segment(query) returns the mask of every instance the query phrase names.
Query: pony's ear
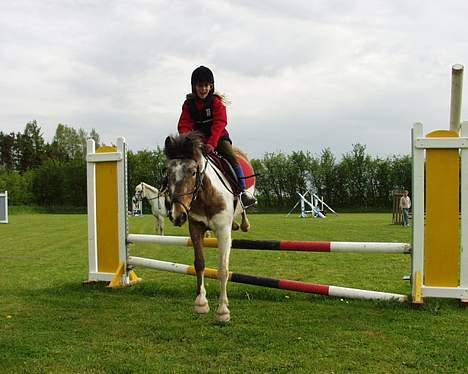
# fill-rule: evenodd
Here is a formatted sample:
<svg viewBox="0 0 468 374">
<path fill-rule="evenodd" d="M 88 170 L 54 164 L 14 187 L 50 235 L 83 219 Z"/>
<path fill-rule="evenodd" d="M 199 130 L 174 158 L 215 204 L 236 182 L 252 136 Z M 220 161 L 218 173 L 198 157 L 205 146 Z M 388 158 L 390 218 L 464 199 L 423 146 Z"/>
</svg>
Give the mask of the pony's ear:
<svg viewBox="0 0 468 374">
<path fill-rule="evenodd" d="M 167 138 L 165 140 L 165 148 L 170 148 L 171 146 L 174 142 L 174 140 L 172 136 L 167 136 Z"/>
<path fill-rule="evenodd" d="M 167 136 L 167 137 L 165 140 L 164 151 L 165 155 L 169 158 L 171 158 L 173 146 L 175 142 L 174 138 L 171 136 Z"/>
</svg>

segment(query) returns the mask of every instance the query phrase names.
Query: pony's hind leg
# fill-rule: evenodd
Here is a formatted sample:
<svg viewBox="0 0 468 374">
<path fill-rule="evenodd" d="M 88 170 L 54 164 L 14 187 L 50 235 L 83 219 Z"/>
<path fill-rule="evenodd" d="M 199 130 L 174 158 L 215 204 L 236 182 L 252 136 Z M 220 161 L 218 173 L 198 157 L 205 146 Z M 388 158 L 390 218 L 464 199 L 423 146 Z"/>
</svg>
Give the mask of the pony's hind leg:
<svg viewBox="0 0 468 374">
<path fill-rule="evenodd" d="M 233 220 L 232 225 L 232 230 L 235 231 L 239 230 L 240 227 L 238 223 Z"/>
<path fill-rule="evenodd" d="M 217 230 L 219 254 L 218 261 L 218 278 L 220 282 L 220 288 L 219 303 L 215 318 L 220 322 L 228 322 L 230 319 L 230 312 L 228 306 L 229 305 L 227 293 L 227 284 L 229 276 L 229 261 L 231 246 L 231 226 Z"/>
<path fill-rule="evenodd" d="M 206 297 L 206 291 L 204 283 L 204 277 L 205 263 L 203 251 L 203 239 L 205 228 L 203 224 L 195 222 L 190 219 L 189 226 L 190 236 L 193 244 L 194 252 L 194 265 L 196 273 L 197 279 L 197 296 L 194 304 L 195 312 L 199 314 L 205 314 L 209 312 L 209 306 L 208 301 Z"/>
</svg>

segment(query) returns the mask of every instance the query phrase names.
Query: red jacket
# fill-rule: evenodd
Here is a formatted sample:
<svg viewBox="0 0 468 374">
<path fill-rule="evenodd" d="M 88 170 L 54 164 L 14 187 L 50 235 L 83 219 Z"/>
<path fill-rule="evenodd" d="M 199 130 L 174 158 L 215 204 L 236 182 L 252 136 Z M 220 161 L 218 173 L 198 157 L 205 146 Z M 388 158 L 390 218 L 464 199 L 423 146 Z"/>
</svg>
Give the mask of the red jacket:
<svg viewBox="0 0 468 374">
<path fill-rule="evenodd" d="M 213 95 L 212 112 L 213 121 L 211 125 L 211 134 L 208 139 L 204 141 L 216 148 L 220 139 L 224 137 L 229 137 L 228 131 L 226 130 L 227 122 L 226 108 L 220 97 Z M 186 100 L 182 107 L 182 112 L 178 124 L 178 131 L 180 135 L 197 129 L 197 125 L 190 115 L 189 104 L 189 100 Z M 204 106 L 204 102 L 196 98 L 196 108 L 201 111 Z"/>
</svg>

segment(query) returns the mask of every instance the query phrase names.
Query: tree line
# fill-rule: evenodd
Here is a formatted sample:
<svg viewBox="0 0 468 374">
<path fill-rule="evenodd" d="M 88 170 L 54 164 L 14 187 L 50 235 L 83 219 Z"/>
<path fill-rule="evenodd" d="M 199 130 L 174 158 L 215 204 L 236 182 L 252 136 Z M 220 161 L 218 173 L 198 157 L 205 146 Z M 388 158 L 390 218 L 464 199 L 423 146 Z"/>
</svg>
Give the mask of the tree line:
<svg viewBox="0 0 468 374">
<path fill-rule="evenodd" d="M 298 200 L 297 192 L 312 191 L 323 197 L 327 204 L 337 209 L 349 208 L 366 209 L 386 209 L 392 206 L 392 191 L 396 189 L 409 189 L 411 185 L 411 160 L 409 156 L 373 157 L 366 153 L 366 147 L 361 144 L 356 144 L 338 160 L 329 148 L 324 148 L 318 156 L 306 151 L 296 151 L 289 154 L 281 153 L 267 153 L 261 158 L 251 160 L 257 177 L 256 193 L 259 203 L 259 209 L 283 210 L 293 206 Z M 86 143 L 88 138 L 93 138 L 98 146 L 101 145 L 99 134 L 93 129 L 89 134 L 81 128 L 77 130 L 67 124 L 58 124 L 54 135 L 50 143 L 45 141 L 40 127 L 35 120 L 26 124 L 23 131 L 6 133 L 0 131 L 0 191 L 9 190 L 10 205 L 32 205 L 44 207 L 86 208 Z M 165 157 L 163 151 L 158 146 L 155 150 L 128 151 L 128 176 L 129 196 L 133 193 L 135 186 L 142 181 L 158 187 L 162 184 Z"/>
</svg>

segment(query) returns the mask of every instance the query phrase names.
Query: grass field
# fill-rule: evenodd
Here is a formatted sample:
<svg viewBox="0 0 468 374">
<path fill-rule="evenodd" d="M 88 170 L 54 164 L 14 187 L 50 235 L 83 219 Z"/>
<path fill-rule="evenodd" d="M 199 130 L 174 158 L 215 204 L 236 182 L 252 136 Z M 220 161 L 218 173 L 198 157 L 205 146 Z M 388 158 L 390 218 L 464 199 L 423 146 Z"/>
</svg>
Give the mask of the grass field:
<svg viewBox="0 0 468 374">
<path fill-rule="evenodd" d="M 405 304 L 356 300 L 345 300 L 230 283 L 229 290 L 232 322 L 224 327 L 213 320 L 218 287 L 216 280 L 207 280 L 207 289 L 212 311 L 205 317 L 192 313 L 196 278 L 146 269 L 137 270 L 138 275 L 144 279 L 143 283 L 127 289 L 111 290 L 101 285 L 85 286 L 81 283 L 87 278 L 87 224 L 85 215 L 15 214 L 13 209 L 9 224 L 0 226 L 0 250 L 2 269 L 0 289 L 0 373 L 333 373 L 466 373 L 468 366 L 468 311 L 451 300 L 430 300 L 419 310 Z M 293 253 L 233 250 L 230 270 L 249 274 L 409 294 L 411 286 L 401 278 L 410 272 L 410 257 L 406 255 Z M 252 230 L 249 234 L 235 233 L 234 238 L 410 242 L 410 229 L 391 225 L 391 214 L 343 214 L 322 220 L 261 214 L 251 216 Z M 130 254 L 192 264 L 191 249 L 150 245 L 133 245 Z M 152 217 L 130 218 L 131 233 L 153 233 Z M 207 266 L 216 267 L 216 250 L 207 249 Z M 167 222 L 167 234 L 186 235 L 187 228 L 172 228 Z"/>
</svg>

